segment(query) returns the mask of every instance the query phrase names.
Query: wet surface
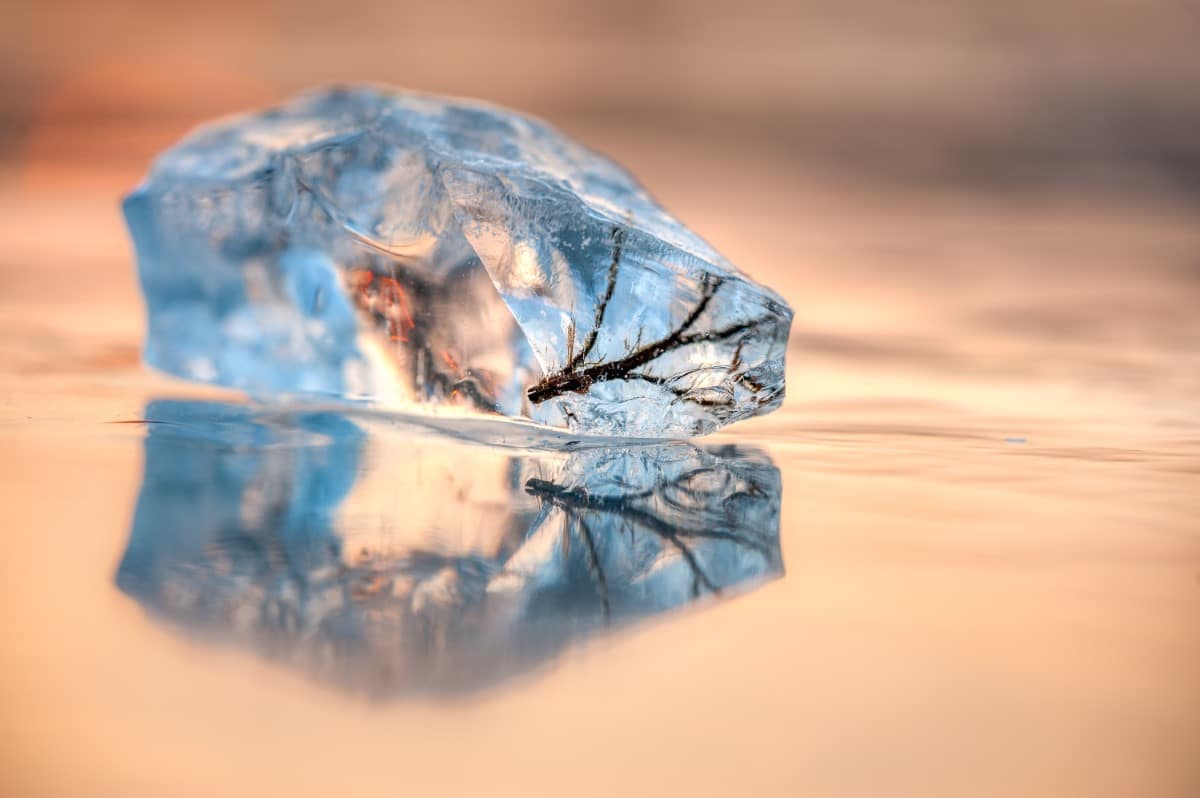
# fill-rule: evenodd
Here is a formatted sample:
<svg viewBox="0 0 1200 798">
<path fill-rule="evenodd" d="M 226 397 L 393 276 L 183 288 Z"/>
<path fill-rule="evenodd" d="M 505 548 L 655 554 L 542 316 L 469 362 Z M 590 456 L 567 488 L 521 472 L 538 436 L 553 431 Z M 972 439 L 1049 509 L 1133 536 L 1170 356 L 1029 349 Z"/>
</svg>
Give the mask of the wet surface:
<svg viewBox="0 0 1200 798">
<path fill-rule="evenodd" d="M 112 4 L 64 6 L 90 33 L 71 39 L 55 13 L 28 6 L 5 38 L 0 146 L 0 486 L 0 793 L 18 795 L 457 795 L 1196 796 L 1200 778 L 1200 236 L 1196 192 L 1195 13 L 1183 3 L 1134 6 L 1020 3 L 834 12 L 819 3 L 663 9 L 588 10 L 583 22 L 533 5 L 464 21 L 435 7 L 421 20 L 402 9 L 333 22 L 316 7 L 280 26 L 277 8 L 236 3 L 210 25 Z M 563 450 L 522 430 L 490 447 L 472 430 L 317 410 L 307 414 L 247 409 L 240 397 L 177 383 L 139 366 L 144 314 L 116 201 L 151 156 L 193 121 L 340 77 L 370 77 L 492 99 L 541 114 L 631 167 L 670 210 L 795 308 L 784 408 L 706 439 L 634 451 Z M 188 69 L 166 57 L 192 48 Z"/>
<path fill-rule="evenodd" d="M 281 411 L 218 403 L 165 400 L 148 404 L 144 473 L 129 540 L 114 581 L 151 613 L 205 641 L 234 642 L 344 689 L 377 700 L 426 693 L 449 695 L 482 691 L 552 660 L 571 644 L 704 599 L 736 595 L 783 573 L 778 542 L 780 475 L 767 456 L 743 446 L 696 447 L 685 443 L 524 451 L 453 441 L 393 419 L 384 424 L 363 414 L 357 424 L 339 412 Z M 356 491 L 366 457 L 382 465 L 383 479 Z M 375 425 L 373 440 L 363 426 Z"/>
<path fill-rule="evenodd" d="M 1188 795 L 1200 746 L 1200 542 L 1195 519 L 1200 460 L 1192 261 L 1197 231 L 1179 216 L 1105 217 L 1078 229 L 1078 207 L 1033 213 L 983 205 L 969 218 L 931 208 L 882 214 L 864 202 L 799 236 L 796 273 L 770 269 L 772 245 L 728 236 L 802 312 L 789 357 L 789 397 L 782 411 L 680 449 L 735 471 L 744 460 L 778 501 L 762 518 L 733 513 L 730 528 L 767 542 L 766 557 L 731 542 L 704 563 L 736 563 L 715 597 L 658 529 L 634 530 L 679 570 L 667 599 L 638 591 L 642 571 L 624 564 L 608 575 L 609 618 L 580 527 L 562 537 L 567 507 L 594 473 L 578 468 L 567 483 L 527 469 L 589 456 L 519 434 L 499 448 L 479 445 L 477 431 L 456 434 L 358 415 L 301 420 L 247 411 L 236 396 L 199 391 L 143 371 L 137 363 L 138 311 L 115 212 L 79 227 L 98 249 L 79 253 L 114 278 L 86 289 L 61 280 L 52 298 L 13 268 L 4 300 L 3 459 L 3 720 L 9 740 L 5 770 L 27 794 L 189 794 L 389 790 L 398 782 L 417 792 L 541 794 L 568 784 L 580 794 L 661 792 L 868 795 Z M 534 552 L 538 515 L 554 512 L 560 533 L 545 549 L 567 564 L 543 590 L 514 590 L 510 605 L 479 589 L 521 551 Z M 9 231 L 10 250 L 32 249 L 42 205 L 25 205 L 30 230 Z M 594 540 L 625 541 L 612 513 L 589 525 Z M 717 485 L 683 527 L 702 530 Z M 935 263 L 980 260 L 970 280 Z"/>
</svg>

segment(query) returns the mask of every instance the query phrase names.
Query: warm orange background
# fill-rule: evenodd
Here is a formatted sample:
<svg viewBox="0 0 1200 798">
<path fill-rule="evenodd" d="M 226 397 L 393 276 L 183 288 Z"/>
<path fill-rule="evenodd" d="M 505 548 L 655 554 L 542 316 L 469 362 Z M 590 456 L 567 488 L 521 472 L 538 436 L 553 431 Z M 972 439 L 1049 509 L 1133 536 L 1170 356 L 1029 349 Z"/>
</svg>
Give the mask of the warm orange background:
<svg viewBox="0 0 1200 798">
<path fill-rule="evenodd" d="M 657 794 L 1029 796 L 1196 796 L 1200 781 L 1200 200 L 1200 15 L 1190 2 L 796 2 L 438 3 L 132 2 L 9 2 L 0 16 L 0 792 L 6 795 Z M 753 276 L 779 289 L 796 308 L 785 409 L 727 434 L 768 447 L 784 475 L 784 579 L 739 599 L 591 644 L 510 687 L 459 703 L 367 704 L 243 651 L 202 645 L 158 624 L 112 586 L 140 479 L 141 447 L 137 421 L 146 397 L 191 390 L 140 370 L 141 306 L 117 201 L 153 155 L 201 119 L 270 101 L 319 82 L 362 79 L 487 99 L 540 115 L 629 166 L 669 207 Z"/>
</svg>

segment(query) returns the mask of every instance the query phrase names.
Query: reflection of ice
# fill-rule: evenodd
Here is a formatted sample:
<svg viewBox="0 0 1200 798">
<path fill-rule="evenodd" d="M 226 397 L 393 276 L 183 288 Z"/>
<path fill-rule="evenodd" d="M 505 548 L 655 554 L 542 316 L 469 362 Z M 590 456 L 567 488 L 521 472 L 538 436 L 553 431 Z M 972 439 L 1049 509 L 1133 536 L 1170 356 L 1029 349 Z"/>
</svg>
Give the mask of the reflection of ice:
<svg viewBox="0 0 1200 798">
<path fill-rule="evenodd" d="M 145 475 L 128 546 L 117 575 L 118 585 L 149 609 L 210 638 L 237 641 L 350 689 L 382 695 L 420 691 L 459 692 L 483 688 L 542 663 L 575 639 L 715 593 L 746 589 L 779 574 L 779 473 L 764 454 L 738 447 L 701 448 L 684 443 L 558 451 L 508 450 L 391 428 L 370 439 L 357 424 L 336 413 L 300 411 L 268 417 L 243 406 L 159 400 L 148 405 Z"/>
</svg>

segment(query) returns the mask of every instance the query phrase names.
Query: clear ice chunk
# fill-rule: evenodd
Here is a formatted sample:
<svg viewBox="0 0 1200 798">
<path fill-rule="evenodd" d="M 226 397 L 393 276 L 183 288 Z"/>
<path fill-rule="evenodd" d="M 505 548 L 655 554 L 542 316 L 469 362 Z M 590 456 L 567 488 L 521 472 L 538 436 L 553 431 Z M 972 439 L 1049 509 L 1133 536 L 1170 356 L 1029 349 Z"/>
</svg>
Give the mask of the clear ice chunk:
<svg viewBox="0 0 1200 798">
<path fill-rule="evenodd" d="M 696 446 L 685 442 L 531 450 L 480 445 L 382 423 L 377 433 L 338 412 L 298 410 L 264 412 L 220 403 L 161 400 L 148 405 L 144 476 L 129 539 L 115 578 L 119 587 L 150 612 L 204 639 L 238 644 L 344 689 L 384 697 L 415 693 L 462 693 L 490 687 L 547 662 L 578 640 L 717 596 L 748 591 L 784 573 L 779 540 L 781 474 L 764 453 L 745 446 Z"/>
<path fill-rule="evenodd" d="M 689 437 L 777 407 L 784 395 L 784 358 L 792 311 L 776 293 L 746 278 L 712 247 L 663 210 L 626 170 L 537 120 L 489 105 L 367 87 L 320 90 L 282 106 L 204 126 L 158 158 L 144 181 L 124 202 L 148 309 L 147 363 L 173 375 L 242 389 L 255 395 L 312 394 L 359 400 L 386 407 L 449 406 L 525 419 L 582 434 L 642 437 Z"/>
</svg>

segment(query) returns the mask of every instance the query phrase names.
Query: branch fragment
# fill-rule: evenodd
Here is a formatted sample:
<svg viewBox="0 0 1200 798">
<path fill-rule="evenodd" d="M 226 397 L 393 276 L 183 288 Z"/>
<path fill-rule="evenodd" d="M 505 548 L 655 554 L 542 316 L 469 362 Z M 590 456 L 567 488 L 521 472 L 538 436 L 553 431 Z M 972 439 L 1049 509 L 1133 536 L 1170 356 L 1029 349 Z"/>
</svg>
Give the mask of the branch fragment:
<svg viewBox="0 0 1200 798">
<path fill-rule="evenodd" d="M 705 311 L 722 283 L 722 278 L 706 275 L 702 282 L 701 298 L 677 328 L 665 337 L 656 342 L 642 347 L 623 358 L 582 368 L 570 365 L 555 374 L 548 376 L 530 388 L 526 394 L 534 405 L 568 392 L 586 393 L 593 383 L 617 379 L 628 379 L 631 372 L 672 350 L 697 341 L 721 339 L 753 327 L 753 323 L 746 323 L 724 331 L 687 335 L 688 331 Z"/>
</svg>

